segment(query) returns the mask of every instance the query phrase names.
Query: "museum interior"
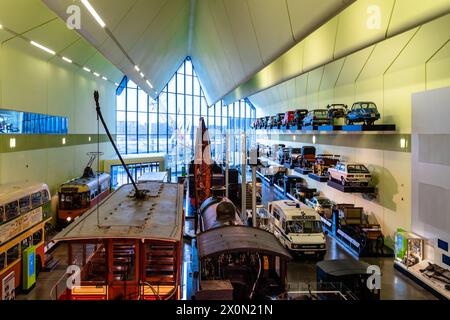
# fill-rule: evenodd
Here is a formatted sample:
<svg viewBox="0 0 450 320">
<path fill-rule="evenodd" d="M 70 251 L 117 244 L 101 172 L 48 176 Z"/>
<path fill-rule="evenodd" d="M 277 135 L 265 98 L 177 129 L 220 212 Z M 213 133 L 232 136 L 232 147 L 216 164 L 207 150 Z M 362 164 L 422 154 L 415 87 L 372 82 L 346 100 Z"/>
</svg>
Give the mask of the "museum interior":
<svg viewBox="0 0 450 320">
<path fill-rule="evenodd" d="M 450 0 L 0 0 L 0 300 L 450 300 Z"/>
</svg>

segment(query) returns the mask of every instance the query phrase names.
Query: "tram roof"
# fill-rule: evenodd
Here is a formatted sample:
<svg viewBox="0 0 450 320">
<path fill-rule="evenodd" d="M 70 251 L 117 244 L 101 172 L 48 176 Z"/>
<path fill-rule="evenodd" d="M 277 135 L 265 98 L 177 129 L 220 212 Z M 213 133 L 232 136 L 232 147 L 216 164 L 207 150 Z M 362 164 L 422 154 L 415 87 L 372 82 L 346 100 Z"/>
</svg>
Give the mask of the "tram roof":
<svg viewBox="0 0 450 320">
<path fill-rule="evenodd" d="M 131 239 L 148 239 L 176 241 L 181 239 L 183 224 L 183 185 L 174 183 L 145 182 L 137 184 L 140 190 L 149 190 L 145 200 L 137 200 L 130 196 L 135 193 L 132 184 L 125 184 L 120 187 L 101 202 L 98 206 L 91 209 L 75 220 L 52 239 L 57 242 L 62 241 L 116 238 Z"/>
<path fill-rule="evenodd" d="M 102 182 L 109 179 L 109 174 L 105 173 L 97 173 L 92 177 L 79 177 L 68 181 L 63 183 L 60 187 L 61 188 L 71 186 L 82 186 L 86 185 L 88 186 L 92 186 L 96 185 L 98 180 Z"/>
<path fill-rule="evenodd" d="M 291 261 L 292 257 L 273 234 L 265 230 L 246 226 L 236 226 L 226 226 L 208 230 L 197 235 L 198 247 L 198 254 L 200 258 L 224 253 L 248 251 L 258 252 L 273 255 L 283 256 Z"/>
</svg>

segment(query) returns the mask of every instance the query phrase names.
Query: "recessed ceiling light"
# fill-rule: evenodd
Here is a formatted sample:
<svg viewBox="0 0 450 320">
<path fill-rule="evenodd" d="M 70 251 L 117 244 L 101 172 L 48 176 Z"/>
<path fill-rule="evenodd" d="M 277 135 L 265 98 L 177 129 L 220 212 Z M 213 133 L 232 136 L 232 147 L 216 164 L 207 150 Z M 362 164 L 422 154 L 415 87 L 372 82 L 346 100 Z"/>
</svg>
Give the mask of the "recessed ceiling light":
<svg viewBox="0 0 450 320">
<path fill-rule="evenodd" d="M 143 79 L 145 75 L 141 72 L 140 75 Z"/>
<path fill-rule="evenodd" d="M 85 67 L 83 67 L 84 70 L 88 72 L 92 72 L 91 71 L 89 68 Z"/>
<path fill-rule="evenodd" d="M 92 6 L 89 2 L 88 0 L 81 0 L 81 1 L 83 4 L 95 19 L 99 24 L 103 29 L 106 25 L 99 15 Z"/>
<path fill-rule="evenodd" d="M 30 41 L 31 44 L 36 47 L 42 49 L 40 50 L 46 51 L 46 52 L 51 54 L 54 55 L 56 54 L 55 51 L 52 50 L 34 41 Z"/>
<path fill-rule="evenodd" d="M 149 80 L 146 80 L 146 82 L 153 90 L 153 85 L 151 84 Z"/>
<path fill-rule="evenodd" d="M 140 69 L 136 64 L 135 67 L 134 67 L 136 71 L 138 71 L 139 73 Z"/>
<path fill-rule="evenodd" d="M 3 29 L 3 27 L 0 23 L 0 29 Z"/>
<path fill-rule="evenodd" d="M 108 80 L 107 77 L 103 76 L 102 79 L 106 81 Z"/>
<path fill-rule="evenodd" d="M 114 84 L 117 86 L 119 86 L 119 84 L 117 83 Z"/>
<path fill-rule="evenodd" d="M 98 77 L 100 76 L 101 75 L 96 72 L 92 73 L 97 77 Z"/>
<path fill-rule="evenodd" d="M 10 142 L 9 145 L 10 143 L 10 148 L 15 148 L 16 146 L 16 139 L 14 138 L 10 138 Z"/>
<path fill-rule="evenodd" d="M 62 59 L 67 62 L 70 63 L 72 63 L 72 60 L 68 58 L 63 56 Z"/>
<path fill-rule="evenodd" d="M 66 143 L 66 138 L 62 138 L 62 144 L 65 145 Z"/>
</svg>

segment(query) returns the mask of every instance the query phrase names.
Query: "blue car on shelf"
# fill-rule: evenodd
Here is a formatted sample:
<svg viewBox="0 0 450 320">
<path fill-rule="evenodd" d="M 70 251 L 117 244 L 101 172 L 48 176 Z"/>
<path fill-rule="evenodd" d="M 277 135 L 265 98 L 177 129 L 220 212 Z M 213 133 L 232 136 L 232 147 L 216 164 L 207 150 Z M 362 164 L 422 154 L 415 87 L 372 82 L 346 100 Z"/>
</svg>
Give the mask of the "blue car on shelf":
<svg viewBox="0 0 450 320">
<path fill-rule="evenodd" d="M 350 111 L 346 114 L 346 122 L 349 126 L 355 123 L 362 122 L 367 125 L 373 125 L 376 120 L 380 119 L 380 114 L 375 103 L 373 102 L 355 102 L 352 106 Z"/>
</svg>

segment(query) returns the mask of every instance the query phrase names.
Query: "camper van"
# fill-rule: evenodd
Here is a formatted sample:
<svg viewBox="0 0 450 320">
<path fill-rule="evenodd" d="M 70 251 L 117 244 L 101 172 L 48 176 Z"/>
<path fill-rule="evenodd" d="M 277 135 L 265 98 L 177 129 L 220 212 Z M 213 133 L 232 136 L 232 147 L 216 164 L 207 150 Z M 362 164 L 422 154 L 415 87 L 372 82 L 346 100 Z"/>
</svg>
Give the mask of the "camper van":
<svg viewBox="0 0 450 320">
<path fill-rule="evenodd" d="M 314 255 L 322 260 L 326 253 L 326 240 L 323 232 L 321 219 L 319 214 L 313 209 L 306 206 L 297 201 L 281 200 L 268 203 L 268 210 L 273 222 L 273 232 L 283 245 L 293 253 L 301 255 Z"/>
</svg>

